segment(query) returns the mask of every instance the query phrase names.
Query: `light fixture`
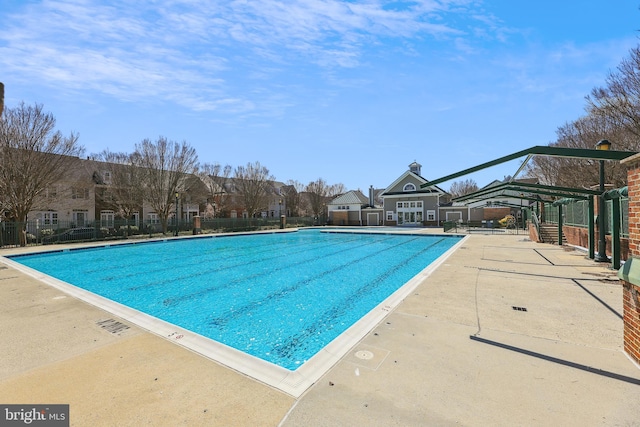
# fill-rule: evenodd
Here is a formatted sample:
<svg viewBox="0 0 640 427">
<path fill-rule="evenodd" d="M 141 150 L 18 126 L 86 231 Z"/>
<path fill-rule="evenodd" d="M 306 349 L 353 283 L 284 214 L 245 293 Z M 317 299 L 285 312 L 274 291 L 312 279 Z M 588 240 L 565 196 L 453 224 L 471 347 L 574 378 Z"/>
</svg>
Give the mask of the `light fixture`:
<svg viewBox="0 0 640 427">
<path fill-rule="evenodd" d="M 176 200 L 175 215 L 175 230 L 174 235 L 177 236 L 178 236 L 178 221 L 179 215 L 178 206 L 179 198 L 179 194 L 176 190 L 175 195 Z"/>
<path fill-rule="evenodd" d="M 605 174 L 604 159 L 599 159 L 599 190 L 600 194 L 597 199 L 598 203 L 598 230 L 599 234 L 598 245 L 598 252 L 596 255 L 594 260 L 598 262 L 608 262 L 609 260 L 606 254 L 606 208 L 604 199 L 605 187 Z M 610 150 L 612 144 L 608 140 L 604 139 L 598 142 L 595 146 L 596 150 L 606 151 Z"/>
</svg>

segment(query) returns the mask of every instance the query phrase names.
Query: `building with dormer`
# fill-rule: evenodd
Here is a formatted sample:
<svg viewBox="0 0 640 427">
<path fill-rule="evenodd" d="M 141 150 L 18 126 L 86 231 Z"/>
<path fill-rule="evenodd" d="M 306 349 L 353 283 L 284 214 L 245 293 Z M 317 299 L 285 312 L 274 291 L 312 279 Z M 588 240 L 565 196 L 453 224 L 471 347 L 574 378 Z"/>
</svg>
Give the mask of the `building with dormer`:
<svg viewBox="0 0 640 427">
<path fill-rule="evenodd" d="M 440 207 L 449 203 L 451 195 L 437 186 L 420 187 L 424 184 L 428 184 L 428 180 L 421 175 L 421 165 L 415 161 L 409 165 L 409 169 L 400 176 L 383 191 L 380 196 L 383 200 L 384 220 L 384 225 L 393 226 L 436 226 L 446 219 L 442 214 Z"/>
</svg>

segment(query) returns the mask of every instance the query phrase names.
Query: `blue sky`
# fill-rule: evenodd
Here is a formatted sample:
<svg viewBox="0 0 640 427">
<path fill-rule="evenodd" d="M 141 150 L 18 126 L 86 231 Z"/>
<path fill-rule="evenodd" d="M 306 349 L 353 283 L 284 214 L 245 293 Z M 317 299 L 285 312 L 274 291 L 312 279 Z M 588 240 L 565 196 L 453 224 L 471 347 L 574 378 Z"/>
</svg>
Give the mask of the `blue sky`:
<svg viewBox="0 0 640 427">
<path fill-rule="evenodd" d="M 640 26 L 640 0 L 525 1 L 435 0 L 405 1 L 361 0 L 145 0 L 3 0 L 0 10 L 0 79 L 5 85 L 5 107 L 38 103 L 56 116 L 58 129 L 64 133 L 77 132 L 88 153 L 132 150 L 141 139 L 162 136 L 194 145 L 202 162 L 236 165 L 259 161 L 280 181 L 297 180 L 305 184 L 321 177 L 331 184 L 342 183 L 349 189 L 384 188 L 402 174 L 414 160 L 422 164 L 422 176 L 435 179 L 532 146 L 554 142 L 556 128 L 584 114 L 584 98 L 594 86 L 603 86 L 606 77 L 637 43 Z M 518 160 L 467 176 L 481 186 L 518 170 Z M 440 186 L 448 190 L 451 181 Z"/>
</svg>

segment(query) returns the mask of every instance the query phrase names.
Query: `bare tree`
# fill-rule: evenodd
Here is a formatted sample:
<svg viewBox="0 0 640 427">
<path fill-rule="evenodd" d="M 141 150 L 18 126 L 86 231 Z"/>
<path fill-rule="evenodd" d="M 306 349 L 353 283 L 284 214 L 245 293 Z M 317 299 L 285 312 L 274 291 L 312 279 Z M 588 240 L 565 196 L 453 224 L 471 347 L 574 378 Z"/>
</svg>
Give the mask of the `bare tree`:
<svg viewBox="0 0 640 427">
<path fill-rule="evenodd" d="M 341 183 L 330 185 L 327 196 L 332 198 L 342 194 L 346 192 L 346 188 L 345 188 L 344 184 Z"/>
<path fill-rule="evenodd" d="M 465 179 L 467 180 L 462 180 L 453 182 L 450 188 L 449 193 L 454 197 L 458 197 L 474 192 L 478 190 L 478 185 L 474 180 L 470 179 Z"/>
<path fill-rule="evenodd" d="M 275 179 L 275 177 L 270 174 L 268 169 L 256 161 L 255 163 L 249 163 L 245 166 L 237 166 L 234 173 L 234 179 L 235 185 L 243 202 L 243 206 L 251 218 L 259 211 L 267 208 L 269 189 Z"/>
<path fill-rule="evenodd" d="M 291 213 L 291 216 L 295 217 L 300 216 L 300 211 L 302 207 L 301 194 L 304 190 L 304 185 L 298 181 L 294 180 L 288 180 L 285 187 L 284 186 L 282 191 L 285 200 L 285 204 Z"/>
<path fill-rule="evenodd" d="M 616 70 L 609 73 L 605 86 L 592 89 L 591 94 L 586 97 L 586 115 L 563 125 L 556 130 L 557 138 L 550 146 L 582 149 L 595 147 L 599 140 L 608 139 L 613 145 L 613 149 L 624 151 L 640 151 L 640 45 L 631 50 L 628 57 L 624 58 Z M 579 188 L 591 186 L 599 182 L 599 162 L 594 160 L 536 156 L 527 166 L 527 175 L 536 177 L 545 184 Z M 608 162 L 605 172 L 605 180 L 618 188 L 626 184 L 626 170 L 617 162 Z"/>
<path fill-rule="evenodd" d="M 42 105 L 28 106 L 22 103 L 17 107 L 5 109 L 0 124 L 0 203 L 6 217 L 14 221 L 24 223 L 38 198 L 50 184 L 59 180 L 67 170 L 70 163 L 84 152 L 84 148 L 78 144 L 78 136 L 73 133 L 66 137 L 54 129 L 56 121 L 52 113 L 44 113 Z M 20 245 L 26 245 L 26 223 L 20 232 Z"/>
<path fill-rule="evenodd" d="M 311 182 L 306 186 L 305 190 L 307 193 L 309 204 L 311 211 L 314 216 L 319 216 L 323 215 L 325 207 L 331 197 L 338 194 L 334 192 L 338 189 L 335 187 L 332 189 L 323 178 L 319 178 L 315 181 Z"/>
<path fill-rule="evenodd" d="M 141 211 L 144 195 L 144 170 L 139 167 L 134 154 L 130 154 L 121 152 L 112 152 L 107 149 L 98 154 L 91 156 L 99 161 L 103 162 L 102 168 L 108 173 L 108 177 L 102 176 L 94 177 L 94 179 L 99 185 L 100 189 L 96 191 L 96 197 L 99 202 L 115 211 L 118 216 L 125 219 L 132 219 L 134 212 Z"/>
<path fill-rule="evenodd" d="M 132 157 L 136 165 L 142 169 L 145 195 L 145 199 L 158 216 L 161 224 L 163 233 L 167 233 L 168 225 L 168 218 L 176 208 L 175 204 L 176 194 L 187 190 L 189 175 L 196 173 L 198 168 L 198 157 L 194 148 L 188 145 L 185 141 L 178 143 L 161 136 L 154 142 L 145 138 L 140 144 L 136 144 L 135 151 Z"/>
<path fill-rule="evenodd" d="M 594 88 L 586 99 L 592 114 L 598 114 L 605 116 L 617 126 L 622 127 L 637 137 L 640 137 L 640 45 L 631 50 L 628 58 L 623 59 L 615 72 L 610 72 L 606 80 L 606 86 Z"/>
<path fill-rule="evenodd" d="M 227 210 L 227 206 L 231 196 L 227 191 L 227 184 L 230 178 L 232 167 L 229 165 L 222 166 L 217 163 L 205 163 L 201 168 L 199 174 L 201 180 L 206 186 L 208 191 L 207 202 L 207 209 L 204 215 L 209 218 L 214 218 Z"/>
<path fill-rule="evenodd" d="M 599 114 L 589 114 L 571 122 L 567 123 L 556 130 L 557 140 L 550 146 L 579 149 L 593 149 L 599 140 L 605 138 L 610 139 L 614 145 L 614 149 L 636 151 L 633 147 L 635 136 L 613 122 L 606 116 Z M 527 175 L 535 177 L 543 184 L 577 188 L 589 187 L 599 182 L 599 162 L 595 160 L 560 157 L 534 156 L 527 166 Z M 624 186 L 626 181 L 626 170 L 617 162 L 608 162 L 605 172 L 605 180 L 617 187 Z"/>
</svg>

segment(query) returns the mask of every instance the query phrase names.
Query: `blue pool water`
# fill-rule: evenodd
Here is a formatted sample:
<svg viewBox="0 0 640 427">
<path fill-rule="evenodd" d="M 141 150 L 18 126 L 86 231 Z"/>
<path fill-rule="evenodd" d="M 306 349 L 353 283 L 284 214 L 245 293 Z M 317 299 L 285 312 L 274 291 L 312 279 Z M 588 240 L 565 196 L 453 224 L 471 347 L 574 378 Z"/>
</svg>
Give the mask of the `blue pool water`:
<svg viewBox="0 0 640 427">
<path fill-rule="evenodd" d="M 316 230 L 302 230 L 295 232 L 158 241 L 10 257 L 14 261 L 69 283 L 189 330 L 293 371 L 459 241 L 459 237 L 451 236 L 345 233 L 329 233 Z"/>
</svg>

